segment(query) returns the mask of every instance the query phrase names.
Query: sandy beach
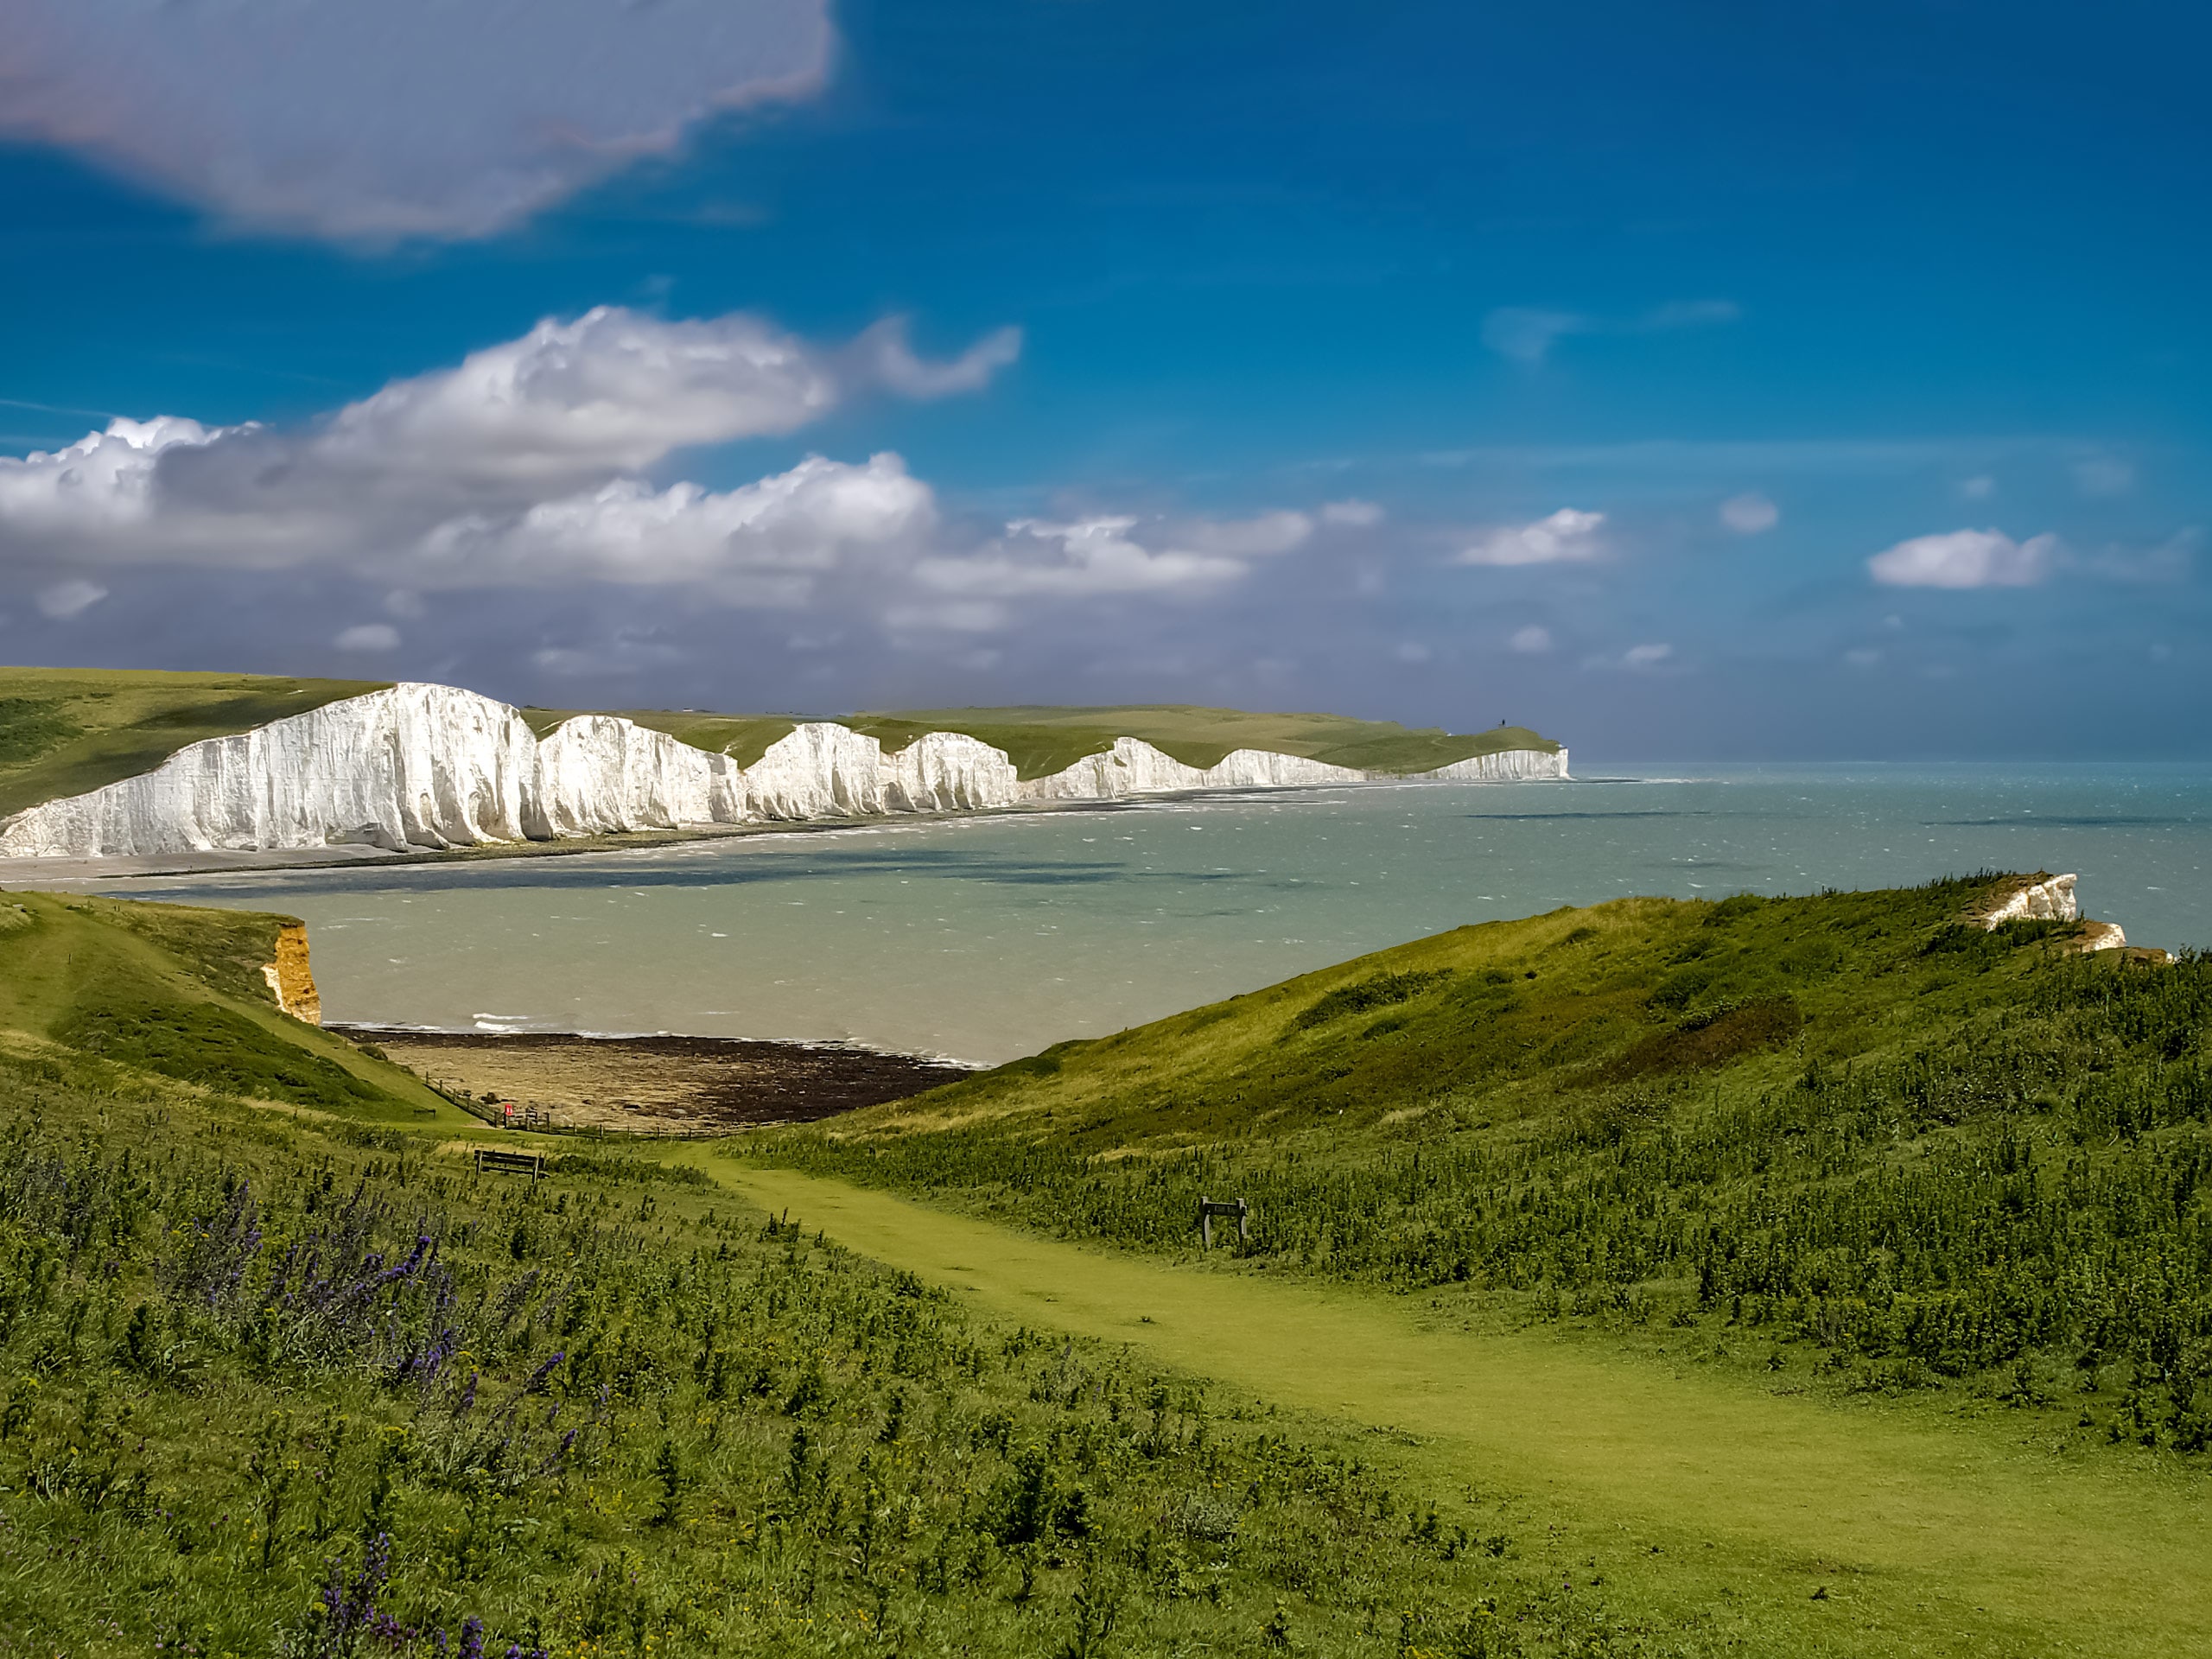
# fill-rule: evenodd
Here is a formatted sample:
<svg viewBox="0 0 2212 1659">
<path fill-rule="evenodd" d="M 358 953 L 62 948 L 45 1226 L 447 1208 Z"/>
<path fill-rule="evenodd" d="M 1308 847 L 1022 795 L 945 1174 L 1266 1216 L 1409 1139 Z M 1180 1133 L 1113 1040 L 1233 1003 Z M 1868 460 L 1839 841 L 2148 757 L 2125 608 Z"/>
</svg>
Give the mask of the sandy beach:
<svg viewBox="0 0 2212 1659">
<path fill-rule="evenodd" d="M 517 1126 L 665 1135 L 712 1135 L 766 1124 L 808 1122 L 919 1092 L 972 1074 L 957 1065 L 855 1047 L 685 1036 L 596 1037 L 567 1033 L 440 1033 L 367 1026 L 332 1026 L 335 1031 L 378 1050 L 449 1093 L 464 1094 L 497 1116 L 511 1103 Z"/>
</svg>

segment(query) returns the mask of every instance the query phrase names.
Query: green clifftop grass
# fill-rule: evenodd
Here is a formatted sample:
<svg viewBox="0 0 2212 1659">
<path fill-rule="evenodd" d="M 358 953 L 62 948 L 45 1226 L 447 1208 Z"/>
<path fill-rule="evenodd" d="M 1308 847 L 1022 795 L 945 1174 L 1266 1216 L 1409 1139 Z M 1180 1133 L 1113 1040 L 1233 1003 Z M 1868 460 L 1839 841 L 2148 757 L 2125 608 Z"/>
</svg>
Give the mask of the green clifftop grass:
<svg viewBox="0 0 2212 1659">
<path fill-rule="evenodd" d="M 230 735 L 335 701 L 384 689 L 385 682 L 126 671 L 0 668 L 0 817 L 48 799 L 79 794 L 155 768 L 179 748 L 206 739 Z"/>
<path fill-rule="evenodd" d="M 270 1101 L 328 1110 L 363 1123 L 463 1123 L 467 1118 L 404 1071 L 278 1010 L 260 968 L 274 959 L 276 935 L 292 918 L 15 891 L 0 894 L 0 1047 L 22 1058 L 60 1066 L 70 1076 L 125 1078 L 150 1072 L 226 1098 Z"/>
</svg>

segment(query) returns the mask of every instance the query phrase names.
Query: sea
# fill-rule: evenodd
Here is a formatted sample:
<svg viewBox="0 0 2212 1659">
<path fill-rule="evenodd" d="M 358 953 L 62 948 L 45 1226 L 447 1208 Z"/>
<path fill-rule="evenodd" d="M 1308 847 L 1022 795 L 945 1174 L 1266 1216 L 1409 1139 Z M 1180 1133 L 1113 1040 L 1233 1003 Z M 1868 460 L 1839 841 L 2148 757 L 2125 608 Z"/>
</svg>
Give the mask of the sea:
<svg viewBox="0 0 2212 1659">
<path fill-rule="evenodd" d="M 421 864 L 238 873 L 94 884 L 117 894 L 289 912 L 304 918 L 327 1020 L 443 1030 L 663 1033 L 845 1043 L 993 1065 L 1065 1039 L 1094 1037 L 1459 925 L 1643 893 L 1701 898 L 1893 886 L 1986 869 L 2078 873 L 2084 913 L 2121 924 L 2133 944 L 2212 947 L 2212 763 L 2042 765 L 1644 765 L 1594 767 L 1575 781 L 1505 785 L 1377 785 L 1174 798 L 1088 808 L 757 833 L 636 850 Z"/>
</svg>

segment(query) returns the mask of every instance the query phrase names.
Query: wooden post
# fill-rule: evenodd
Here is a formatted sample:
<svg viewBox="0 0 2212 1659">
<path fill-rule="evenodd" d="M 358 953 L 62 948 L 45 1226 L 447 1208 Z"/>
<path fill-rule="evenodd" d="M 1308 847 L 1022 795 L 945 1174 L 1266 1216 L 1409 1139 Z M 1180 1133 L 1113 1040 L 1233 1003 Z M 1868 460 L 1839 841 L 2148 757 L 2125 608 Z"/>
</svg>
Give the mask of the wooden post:
<svg viewBox="0 0 2212 1659">
<path fill-rule="evenodd" d="M 1210 1250 L 1212 1243 L 1211 1221 L 1214 1217 L 1234 1217 L 1237 1223 L 1240 1243 L 1249 1243 L 1249 1207 L 1247 1200 L 1242 1198 L 1232 1200 L 1216 1201 L 1202 1194 L 1199 1202 L 1199 1216 L 1204 1249 Z"/>
</svg>

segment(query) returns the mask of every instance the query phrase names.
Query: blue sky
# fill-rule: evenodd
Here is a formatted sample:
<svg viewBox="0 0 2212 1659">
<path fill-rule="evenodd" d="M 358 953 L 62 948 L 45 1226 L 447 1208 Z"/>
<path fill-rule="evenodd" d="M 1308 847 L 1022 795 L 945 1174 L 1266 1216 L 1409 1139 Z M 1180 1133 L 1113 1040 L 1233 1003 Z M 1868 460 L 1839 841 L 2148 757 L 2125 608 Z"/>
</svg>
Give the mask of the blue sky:
<svg viewBox="0 0 2212 1659">
<path fill-rule="evenodd" d="M 2212 667 L 2205 583 L 2212 118 L 2195 82 L 2209 31 L 2180 6 L 1179 6 L 1045 1 L 900 8 L 671 0 L 644 8 L 486 0 L 457 35 L 450 8 L 290 8 L 289 33 L 239 29 L 234 6 L 32 0 L 24 67 L 0 90 L 0 649 L 10 659 L 442 678 L 553 705 L 838 709 L 957 702 L 1185 701 L 1308 707 L 1459 726 L 1527 720 L 1595 757 L 2205 754 Z"/>
</svg>

